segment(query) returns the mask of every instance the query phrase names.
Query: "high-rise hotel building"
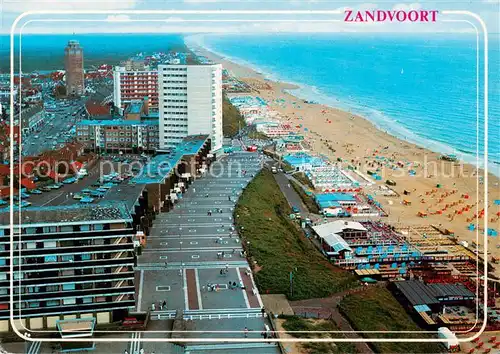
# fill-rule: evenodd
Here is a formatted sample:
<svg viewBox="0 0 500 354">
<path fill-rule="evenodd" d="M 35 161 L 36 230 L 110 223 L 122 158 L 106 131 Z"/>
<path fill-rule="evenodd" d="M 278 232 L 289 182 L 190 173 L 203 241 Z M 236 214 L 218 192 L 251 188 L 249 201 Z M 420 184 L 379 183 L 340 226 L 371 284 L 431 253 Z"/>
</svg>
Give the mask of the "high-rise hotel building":
<svg viewBox="0 0 500 354">
<path fill-rule="evenodd" d="M 113 71 L 114 89 L 113 94 L 114 104 L 123 114 L 125 107 L 133 101 L 142 100 L 147 96 L 149 100 L 149 106 L 152 111 L 156 110 L 158 106 L 158 74 L 157 70 L 153 70 L 146 66 L 137 64 L 133 62 L 127 62 L 122 66 L 116 66 Z"/>
<path fill-rule="evenodd" d="M 186 136 L 204 134 L 209 135 L 212 142 L 212 150 L 216 150 L 222 147 L 223 134 L 222 129 L 222 66 L 218 64 L 201 64 L 193 65 L 170 64 L 158 66 L 158 96 L 160 149 L 170 149 L 180 143 Z"/>
<path fill-rule="evenodd" d="M 79 96 L 84 94 L 85 90 L 84 80 L 83 57 L 83 49 L 80 45 L 78 41 L 70 40 L 67 45 L 65 49 L 65 69 L 66 91 L 67 95 L 74 95 Z"/>
</svg>

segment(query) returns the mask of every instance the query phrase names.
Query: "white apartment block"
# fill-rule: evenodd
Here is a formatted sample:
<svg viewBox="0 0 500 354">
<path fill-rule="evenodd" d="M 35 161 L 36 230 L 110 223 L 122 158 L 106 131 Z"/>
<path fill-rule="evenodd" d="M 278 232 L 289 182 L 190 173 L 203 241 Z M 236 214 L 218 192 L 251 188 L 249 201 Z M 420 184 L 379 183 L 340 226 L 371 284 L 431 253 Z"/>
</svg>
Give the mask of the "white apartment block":
<svg viewBox="0 0 500 354">
<path fill-rule="evenodd" d="M 160 149 L 169 149 L 181 142 L 183 138 L 189 135 L 208 134 L 212 141 L 212 150 L 221 149 L 223 140 L 222 119 L 222 68 L 221 64 L 207 65 L 174 65 L 158 65 L 158 91 L 159 125 Z"/>
</svg>

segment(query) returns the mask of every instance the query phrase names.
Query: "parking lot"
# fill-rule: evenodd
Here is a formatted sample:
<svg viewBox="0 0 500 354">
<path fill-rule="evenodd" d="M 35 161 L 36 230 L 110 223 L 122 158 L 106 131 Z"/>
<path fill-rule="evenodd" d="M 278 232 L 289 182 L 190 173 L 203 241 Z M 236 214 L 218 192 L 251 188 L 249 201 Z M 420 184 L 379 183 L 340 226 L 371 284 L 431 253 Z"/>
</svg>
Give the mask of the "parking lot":
<svg viewBox="0 0 500 354">
<path fill-rule="evenodd" d="M 57 101 L 54 102 L 55 110 L 45 111 L 45 118 L 43 123 L 38 130 L 28 133 L 23 134 L 22 139 L 22 156 L 34 156 L 48 150 L 52 150 L 58 148 L 66 142 L 74 139 L 75 135 L 75 125 L 82 117 L 82 113 L 72 115 L 78 111 L 83 112 L 84 101 L 80 99 L 72 101 L 67 105 Z"/>
<path fill-rule="evenodd" d="M 87 175 L 81 179 L 75 178 L 73 183 L 55 182 L 49 184 L 45 187 L 41 187 L 34 192 L 27 193 L 22 205 L 27 206 L 66 205 L 85 202 L 96 203 L 102 200 L 111 200 L 126 201 L 137 196 L 144 185 L 129 184 L 128 180 L 136 173 L 124 165 L 119 166 L 119 162 L 114 162 L 102 159 L 95 164 L 91 169 L 87 170 Z M 90 198 L 93 200 L 87 199 L 82 201 L 83 198 Z M 101 179 L 103 176 L 108 178 Z"/>
</svg>

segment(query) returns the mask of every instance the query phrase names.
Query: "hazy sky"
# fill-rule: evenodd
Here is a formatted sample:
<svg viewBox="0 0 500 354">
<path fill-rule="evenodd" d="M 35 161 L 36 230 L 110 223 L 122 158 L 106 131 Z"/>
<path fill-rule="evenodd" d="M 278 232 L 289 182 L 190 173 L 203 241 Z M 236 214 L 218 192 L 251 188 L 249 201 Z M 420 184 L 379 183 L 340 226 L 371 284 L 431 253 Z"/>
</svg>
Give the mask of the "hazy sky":
<svg viewBox="0 0 500 354">
<path fill-rule="evenodd" d="M 437 23 L 413 24 L 367 23 L 361 24 L 343 23 L 343 15 L 323 14 L 288 15 L 264 13 L 251 15 L 235 14 L 218 14 L 214 15 L 200 14 L 117 14 L 98 14 L 31 15 L 22 20 L 19 27 L 24 24 L 23 33 L 65 33 L 116 32 L 293 32 L 332 32 L 345 31 L 370 32 L 474 32 L 472 25 L 462 22 L 444 22 L 450 19 L 467 19 L 479 26 L 477 21 L 465 15 L 456 16 L 439 14 Z M 74 10 L 78 11 L 113 10 L 292 10 L 342 10 L 348 8 L 356 10 L 371 9 L 389 10 L 396 9 L 457 10 L 466 10 L 476 13 L 486 22 L 489 32 L 499 33 L 499 17 L 500 0 L 453 0 L 417 1 L 405 3 L 394 1 L 377 1 L 371 2 L 359 1 L 291 0 L 268 1 L 248 0 L 229 1 L 225 0 L 90 0 L 85 1 L 65 0 L 0 0 L 1 24 L 1 33 L 9 33 L 12 24 L 17 16 L 26 11 Z M 59 21 L 46 21 L 50 19 Z M 31 20 L 44 20 L 35 22 Z"/>
</svg>

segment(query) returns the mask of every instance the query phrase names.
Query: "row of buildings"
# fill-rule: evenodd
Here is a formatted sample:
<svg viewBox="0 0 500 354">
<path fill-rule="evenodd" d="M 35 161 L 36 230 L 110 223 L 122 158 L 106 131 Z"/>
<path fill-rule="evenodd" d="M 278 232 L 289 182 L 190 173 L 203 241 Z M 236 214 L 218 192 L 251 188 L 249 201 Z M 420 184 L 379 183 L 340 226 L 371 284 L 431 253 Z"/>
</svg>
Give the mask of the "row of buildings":
<svg viewBox="0 0 500 354">
<path fill-rule="evenodd" d="M 114 115 L 99 116 L 98 119 L 81 121 L 77 127 L 77 140 L 92 150 L 110 151 L 119 150 L 130 152 L 145 151 L 170 150 L 179 144 L 188 135 L 206 134 L 211 137 L 213 151 L 222 148 L 222 69 L 220 64 L 172 64 L 158 65 L 156 70 L 145 66 L 126 63 L 124 65 L 115 67 L 113 71 L 114 88 L 113 93 L 113 101 L 118 112 Z"/>
<path fill-rule="evenodd" d="M 123 320 L 136 308 L 134 268 L 136 264 L 138 246 L 146 242 L 156 213 L 172 210 L 178 192 L 210 165 L 210 138 L 206 135 L 187 136 L 168 154 L 158 154 L 148 162 L 129 184 L 124 184 L 110 192 L 97 203 L 85 204 L 70 199 L 60 203 L 49 203 L 42 206 L 23 208 L 22 213 L 14 215 L 14 225 L 10 224 L 9 208 L 0 210 L 0 332 L 8 331 L 11 325 L 9 321 L 10 309 L 14 309 L 14 318 L 27 328 L 35 330 L 55 328 L 58 321 L 93 317 L 98 324 L 105 324 Z M 14 294 L 14 302 L 9 301 L 11 288 Z"/>
</svg>

